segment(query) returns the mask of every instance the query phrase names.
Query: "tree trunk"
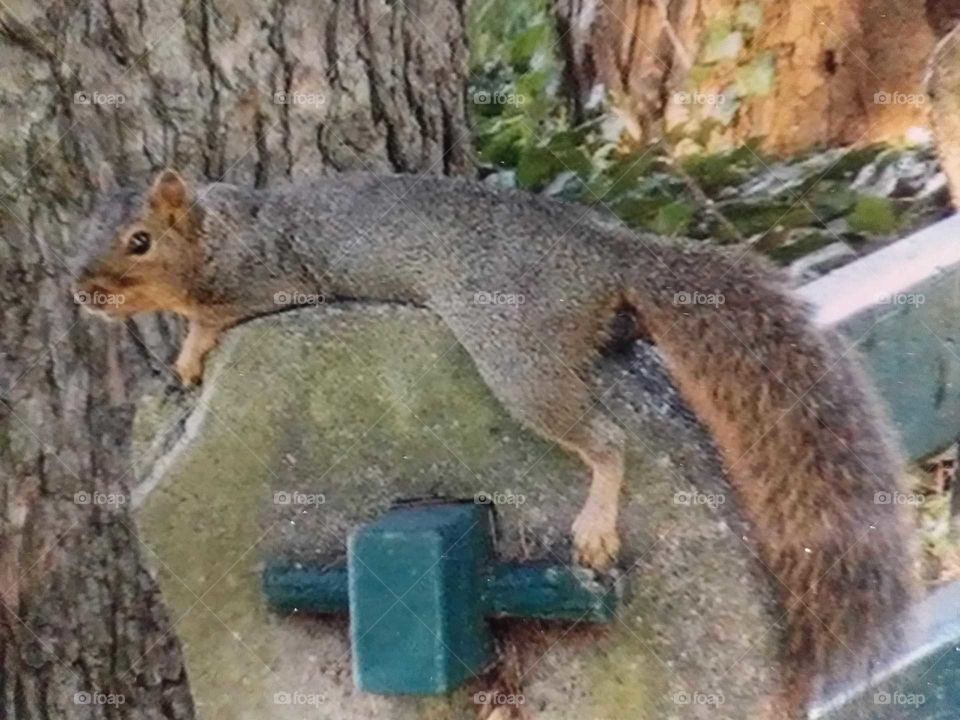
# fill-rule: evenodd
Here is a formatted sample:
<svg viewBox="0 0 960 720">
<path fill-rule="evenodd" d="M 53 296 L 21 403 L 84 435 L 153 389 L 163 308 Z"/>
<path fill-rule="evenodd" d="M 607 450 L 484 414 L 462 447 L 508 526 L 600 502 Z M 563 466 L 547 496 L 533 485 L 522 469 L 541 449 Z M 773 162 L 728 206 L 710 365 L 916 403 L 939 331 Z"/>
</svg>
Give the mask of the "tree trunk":
<svg viewBox="0 0 960 720">
<path fill-rule="evenodd" d="M 257 185 L 348 168 L 446 173 L 467 172 L 470 158 L 463 97 L 466 67 L 462 0 L 436 0 L 399 3 L 224 0 L 104 0 L 6 1 L 0 7 L 0 342 L 0 503 L 0 718 L 193 718 L 195 712 L 176 634 L 176 618 L 169 616 L 145 564 L 164 562 L 139 540 L 129 502 L 132 486 L 150 470 L 130 465 L 131 421 L 138 401 L 173 388 L 168 365 L 182 327 L 174 318 L 151 318 L 114 326 L 80 314 L 68 292 L 79 226 L 93 196 L 98 163 L 108 160 L 122 180 L 140 183 L 161 166 L 174 165 L 197 178 Z"/>
<path fill-rule="evenodd" d="M 927 90 L 931 103 L 931 124 L 933 128 L 940 164 L 947 179 L 953 208 L 960 208 L 960 24 L 956 26 L 940 40 L 931 58 Z"/>
<path fill-rule="evenodd" d="M 685 136 L 685 146 L 694 151 L 722 150 L 755 138 L 773 152 L 795 152 L 817 145 L 859 143 L 901 137 L 911 126 L 924 123 L 926 109 L 922 92 L 923 70 L 934 41 L 921 0 L 815 0 L 795 3 L 766 0 L 554 0 L 568 78 L 576 91 L 574 110 L 579 111 L 597 83 L 607 87 L 613 106 L 638 144 Z"/>
</svg>

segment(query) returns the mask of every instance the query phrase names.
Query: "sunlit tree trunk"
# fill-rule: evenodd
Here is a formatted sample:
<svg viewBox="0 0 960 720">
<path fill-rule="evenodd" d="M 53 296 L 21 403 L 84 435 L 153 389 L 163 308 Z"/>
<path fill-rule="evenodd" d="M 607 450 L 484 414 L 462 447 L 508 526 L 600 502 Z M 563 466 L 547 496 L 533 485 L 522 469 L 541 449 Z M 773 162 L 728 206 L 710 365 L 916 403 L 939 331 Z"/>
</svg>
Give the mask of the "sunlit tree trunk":
<svg viewBox="0 0 960 720">
<path fill-rule="evenodd" d="M 766 149 L 781 152 L 803 150 L 817 145 L 853 143 L 900 137 L 912 126 L 925 122 L 926 108 L 922 98 L 922 73 L 934 40 L 920 0 L 812 0 L 808 3 L 766 0 L 554 0 L 568 77 L 576 91 L 575 108 L 580 113 L 598 84 L 608 90 L 610 100 L 636 142 L 688 136 L 685 146 L 695 149 L 718 150 L 758 138 Z"/>
</svg>

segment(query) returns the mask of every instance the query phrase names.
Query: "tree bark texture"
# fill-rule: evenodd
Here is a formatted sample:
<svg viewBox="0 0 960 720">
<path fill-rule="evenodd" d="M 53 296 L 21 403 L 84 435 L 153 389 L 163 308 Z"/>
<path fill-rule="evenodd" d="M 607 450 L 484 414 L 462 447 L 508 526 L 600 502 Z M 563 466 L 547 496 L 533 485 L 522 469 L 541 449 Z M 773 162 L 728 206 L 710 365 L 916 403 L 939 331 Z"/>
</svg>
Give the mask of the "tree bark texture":
<svg viewBox="0 0 960 720">
<path fill-rule="evenodd" d="M 167 611 L 146 565 L 164 562 L 139 540 L 128 499 L 134 483 L 149 470 L 130 466 L 131 420 L 140 397 L 174 391 L 169 364 L 183 327 L 175 319 L 161 316 L 113 326 L 80 314 L 68 291 L 80 227 L 94 195 L 98 166 L 106 160 L 122 181 L 141 183 L 163 166 L 174 166 L 198 179 L 262 185 L 316 173 L 358 169 L 453 173 L 469 171 L 469 145 L 464 106 L 466 56 L 462 0 L 414 0 L 408 3 L 223 0 L 55 0 L 4 0 L 0 12 L 0 436 L 0 718 L 18 720 L 100 718 L 194 718 L 195 712 L 172 617 Z"/>
</svg>

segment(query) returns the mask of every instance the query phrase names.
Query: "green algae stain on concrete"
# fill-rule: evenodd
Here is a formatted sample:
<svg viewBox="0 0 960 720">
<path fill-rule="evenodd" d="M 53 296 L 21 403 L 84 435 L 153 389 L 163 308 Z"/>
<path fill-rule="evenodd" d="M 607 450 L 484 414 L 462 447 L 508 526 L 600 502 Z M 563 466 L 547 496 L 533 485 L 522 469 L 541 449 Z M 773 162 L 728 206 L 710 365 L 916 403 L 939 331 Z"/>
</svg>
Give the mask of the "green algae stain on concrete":
<svg viewBox="0 0 960 720">
<path fill-rule="evenodd" d="M 252 692 L 269 671 L 272 644 L 261 635 L 268 618 L 259 608 L 258 578 L 243 554 L 255 548 L 262 532 L 255 519 L 270 491 L 269 466 L 276 461 L 269 406 L 259 404 L 253 396 L 235 398 L 229 412 L 214 395 L 200 402 L 211 404 L 205 411 L 202 441 L 196 451 L 183 454 L 167 483 L 151 495 L 139 517 L 139 524 L 165 598 L 172 611 L 178 633 L 184 640 L 184 651 L 201 712 L 204 705 L 217 708 L 229 704 L 238 687 L 246 690 L 249 715 L 271 716 L 272 702 L 265 692 Z M 246 657 L 246 662 L 236 663 L 224 659 L 224 649 Z"/>
<path fill-rule="evenodd" d="M 471 371 L 469 357 L 444 333 L 412 337 L 400 327 L 389 326 L 368 334 L 352 332 L 337 335 L 343 341 L 326 348 L 321 377 L 310 397 L 308 411 L 320 434 L 342 435 L 343 427 L 369 426 L 371 448 L 404 449 L 389 438 L 401 438 L 418 445 L 418 450 L 428 452 L 416 457 L 396 458 L 406 467 L 448 460 L 452 451 L 468 465 L 485 463 L 492 446 L 484 434 L 497 424 L 502 414 L 488 390 Z M 343 369 L 355 368 L 353 377 Z"/>
<path fill-rule="evenodd" d="M 605 718 L 634 718 L 641 720 L 662 716 L 653 708 L 668 694 L 668 681 L 655 667 L 658 661 L 650 652 L 651 639 L 642 637 L 643 628 L 629 627 L 635 622 L 625 626 L 635 635 L 624 642 L 602 644 L 592 661 L 585 666 L 586 683 L 591 687 L 595 700 L 597 716 Z M 648 710 L 646 715 L 642 715 L 637 711 L 646 706 Z"/>
</svg>

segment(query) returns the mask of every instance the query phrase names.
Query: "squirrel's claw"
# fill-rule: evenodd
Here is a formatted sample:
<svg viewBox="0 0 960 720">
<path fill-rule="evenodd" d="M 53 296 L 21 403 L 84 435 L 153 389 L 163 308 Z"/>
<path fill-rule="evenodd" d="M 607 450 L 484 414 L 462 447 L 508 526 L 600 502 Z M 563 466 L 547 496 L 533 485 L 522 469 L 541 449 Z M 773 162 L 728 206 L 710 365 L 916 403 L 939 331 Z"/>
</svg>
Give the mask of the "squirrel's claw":
<svg viewBox="0 0 960 720">
<path fill-rule="evenodd" d="M 607 569 L 616 559 L 619 553 L 620 544 L 616 526 L 616 508 L 609 509 L 588 502 L 576 519 L 573 526 L 574 561 L 578 564 L 600 571 Z"/>
</svg>

